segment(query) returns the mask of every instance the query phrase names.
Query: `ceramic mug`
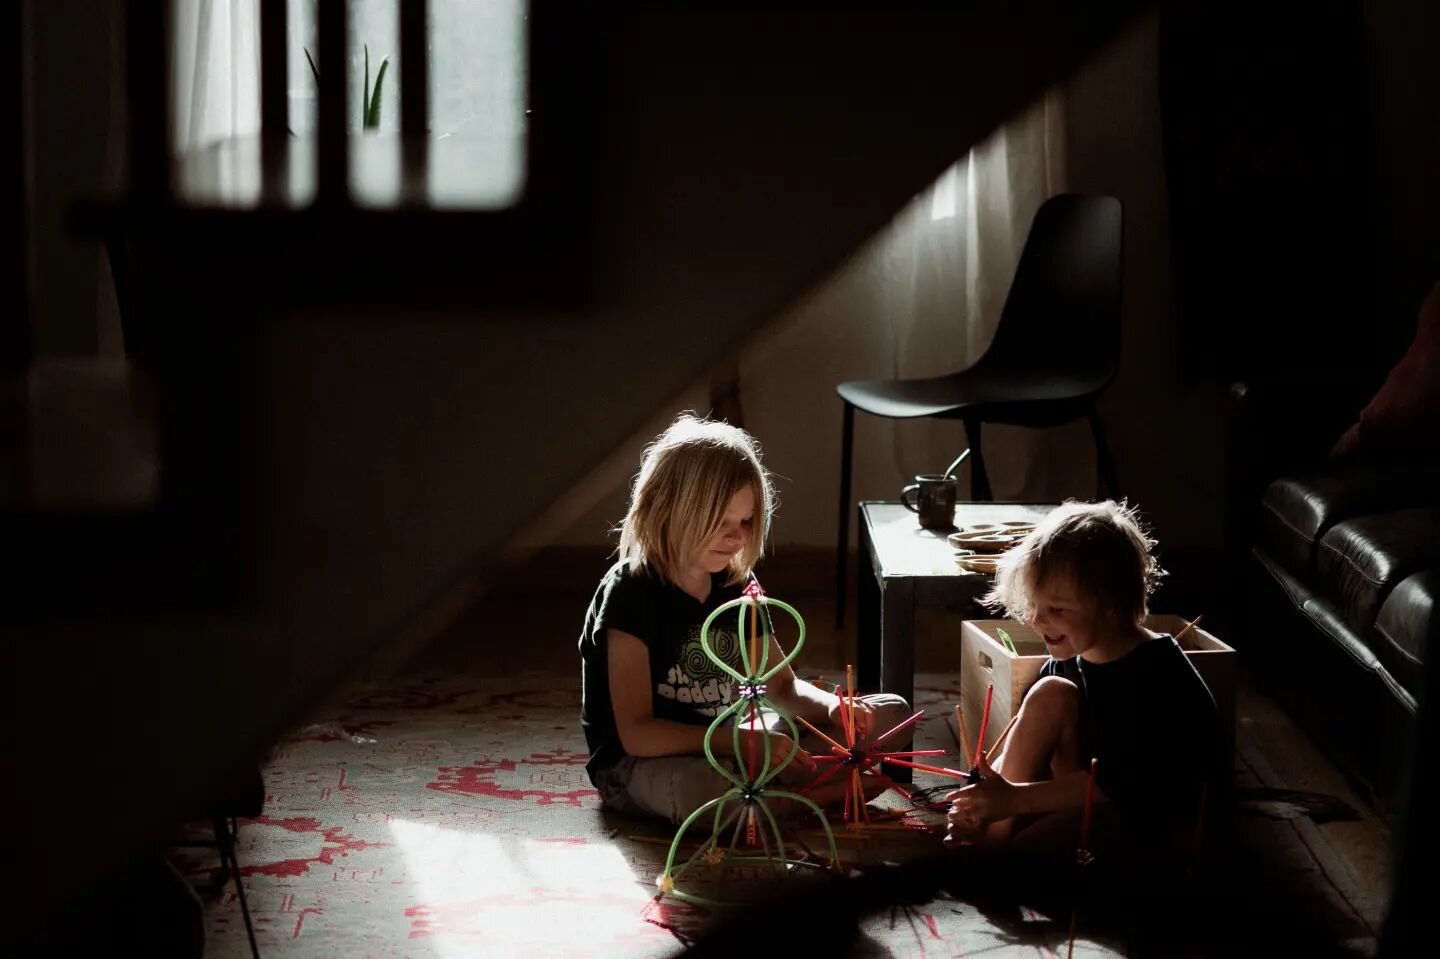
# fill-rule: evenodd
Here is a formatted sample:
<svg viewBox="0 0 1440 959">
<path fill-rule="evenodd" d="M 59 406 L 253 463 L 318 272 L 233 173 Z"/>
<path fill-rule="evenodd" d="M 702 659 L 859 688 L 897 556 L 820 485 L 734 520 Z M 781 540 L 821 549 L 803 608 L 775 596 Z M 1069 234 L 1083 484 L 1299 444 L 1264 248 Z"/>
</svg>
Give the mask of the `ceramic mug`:
<svg viewBox="0 0 1440 959">
<path fill-rule="evenodd" d="M 901 492 L 900 501 L 905 507 L 918 514 L 920 526 L 933 530 L 950 530 L 954 528 L 953 521 L 957 495 L 956 479 L 938 474 L 920 474 L 915 477 L 916 482 L 904 488 Z M 911 502 L 911 493 L 915 494 L 916 503 Z"/>
</svg>

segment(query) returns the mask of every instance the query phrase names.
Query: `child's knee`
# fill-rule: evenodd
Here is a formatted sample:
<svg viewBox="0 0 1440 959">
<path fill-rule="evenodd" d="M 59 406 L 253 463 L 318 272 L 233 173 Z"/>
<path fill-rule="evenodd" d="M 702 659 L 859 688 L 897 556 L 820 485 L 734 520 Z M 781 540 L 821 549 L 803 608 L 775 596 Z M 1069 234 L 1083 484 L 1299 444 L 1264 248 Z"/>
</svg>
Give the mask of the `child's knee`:
<svg viewBox="0 0 1440 959">
<path fill-rule="evenodd" d="M 888 693 L 876 693 L 861 697 L 864 702 L 872 708 L 874 714 L 873 727 L 873 735 L 877 736 L 888 731 L 910 717 L 914 711 L 911 706 L 902 696 Z M 898 733 L 882 745 L 888 748 L 897 748 L 912 741 L 913 737 L 913 726 Z"/>
<path fill-rule="evenodd" d="M 1038 681 L 1027 694 L 1022 705 L 1022 709 L 1035 712 L 1055 721 L 1064 721 L 1079 715 L 1080 694 L 1077 686 L 1069 680 L 1058 676 L 1047 676 Z"/>
</svg>

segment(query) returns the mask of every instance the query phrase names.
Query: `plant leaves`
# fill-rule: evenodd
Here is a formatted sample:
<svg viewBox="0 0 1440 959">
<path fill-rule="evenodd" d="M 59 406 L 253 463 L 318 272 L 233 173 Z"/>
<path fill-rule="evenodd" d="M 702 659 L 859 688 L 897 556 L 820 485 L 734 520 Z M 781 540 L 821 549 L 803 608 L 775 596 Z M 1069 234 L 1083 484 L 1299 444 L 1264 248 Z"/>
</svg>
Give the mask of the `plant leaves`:
<svg viewBox="0 0 1440 959">
<path fill-rule="evenodd" d="M 361 103 L 362 119 L 362 129 L 368 129 L 371 125 L 369 119 L 370 85 L 370 70 L 368 48 L 368 43 L 364 47 L 364 78 Z"/>
<path fill-rule="evenodd" d="M 381 120 L 382 108 L 381 94 L 383 83 L 388 67 L 388 57 L 383 59 L 377 74 L 373 95 L 373 99 L 369 106 L 368 117 L 368 128 L 378 129 Z"/>
</svg>

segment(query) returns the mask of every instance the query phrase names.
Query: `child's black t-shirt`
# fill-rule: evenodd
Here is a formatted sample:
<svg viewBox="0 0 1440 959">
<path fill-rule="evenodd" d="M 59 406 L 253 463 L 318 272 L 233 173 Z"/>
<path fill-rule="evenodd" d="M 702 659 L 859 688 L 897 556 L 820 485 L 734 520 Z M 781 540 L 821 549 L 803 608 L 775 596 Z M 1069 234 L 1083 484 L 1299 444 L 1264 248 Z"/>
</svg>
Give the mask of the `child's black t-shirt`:
<svg viewBox="0 0 1440 959">
<path fill-rule="evenodd" d="M 590 754 L 586 769 L 591 778 L 626 755 L 619 740 L 610 693 L 606 629 L 616 629 L 632 634 L 648 647 L 652 706 L 655 718 L 707 727 L 734 699 L 733 678 L 708 659 L 699 640 L 704 621 L 716 608 L 742 595 L 744 585 L 726 585 L 726 573 L 714 574 L 709 597 L 702 603 L 677 586 L 646 571 L 632 572 L 623 561 L 610 569 L 599 585 L 588 610 L 579 643 L 582 665 L 582 697 L 581 720 Z M 738 615 L 717 617 L 709 637 L 710 646 L 739 672 L 740 668 L 737 627 Z"/>
<path fill-rule="evenodd" d="M 1039 676 L 1056 675 L 1074 682 L 1081 692 L 1080 741 L 1082 763 L 1088 767 L 1089 759 L 1097 758 L 1096 782 L 1107 798 L 1132 819 L 1152 822 L 1195 821 L 1202 785 L 1223 773 L 1223 758 L 1218 756 L 1217 713 L 1212 694 L 1172 635 L 1164 634 L 1142 643 L 1122 658 L 1100 665 L 1076 657 L 1046 662 Z"/>
</svg>

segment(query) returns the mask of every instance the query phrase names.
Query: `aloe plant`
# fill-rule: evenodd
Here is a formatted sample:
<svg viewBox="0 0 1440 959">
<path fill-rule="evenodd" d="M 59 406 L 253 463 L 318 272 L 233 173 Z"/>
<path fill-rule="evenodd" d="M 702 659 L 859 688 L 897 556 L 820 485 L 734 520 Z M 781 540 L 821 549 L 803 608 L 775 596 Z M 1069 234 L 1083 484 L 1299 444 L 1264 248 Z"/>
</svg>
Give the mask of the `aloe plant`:
<svg viewBox="0 0 1440 959">
<path fill-rule="evenodd" d="M 367 43 L 364 47 L 365 67 L 361 111 L 362 129 L 367 131 L 378 129 L 380 123 L 382 110 L 381 93 L 389 62 L 388 56 L 383 59 L 376 76 L 373 93 L 370 84 L 370 61 Z M 302 47 L 318 88 L 320 84 L 320 73 L 308 49 Z"/>
</svg>

